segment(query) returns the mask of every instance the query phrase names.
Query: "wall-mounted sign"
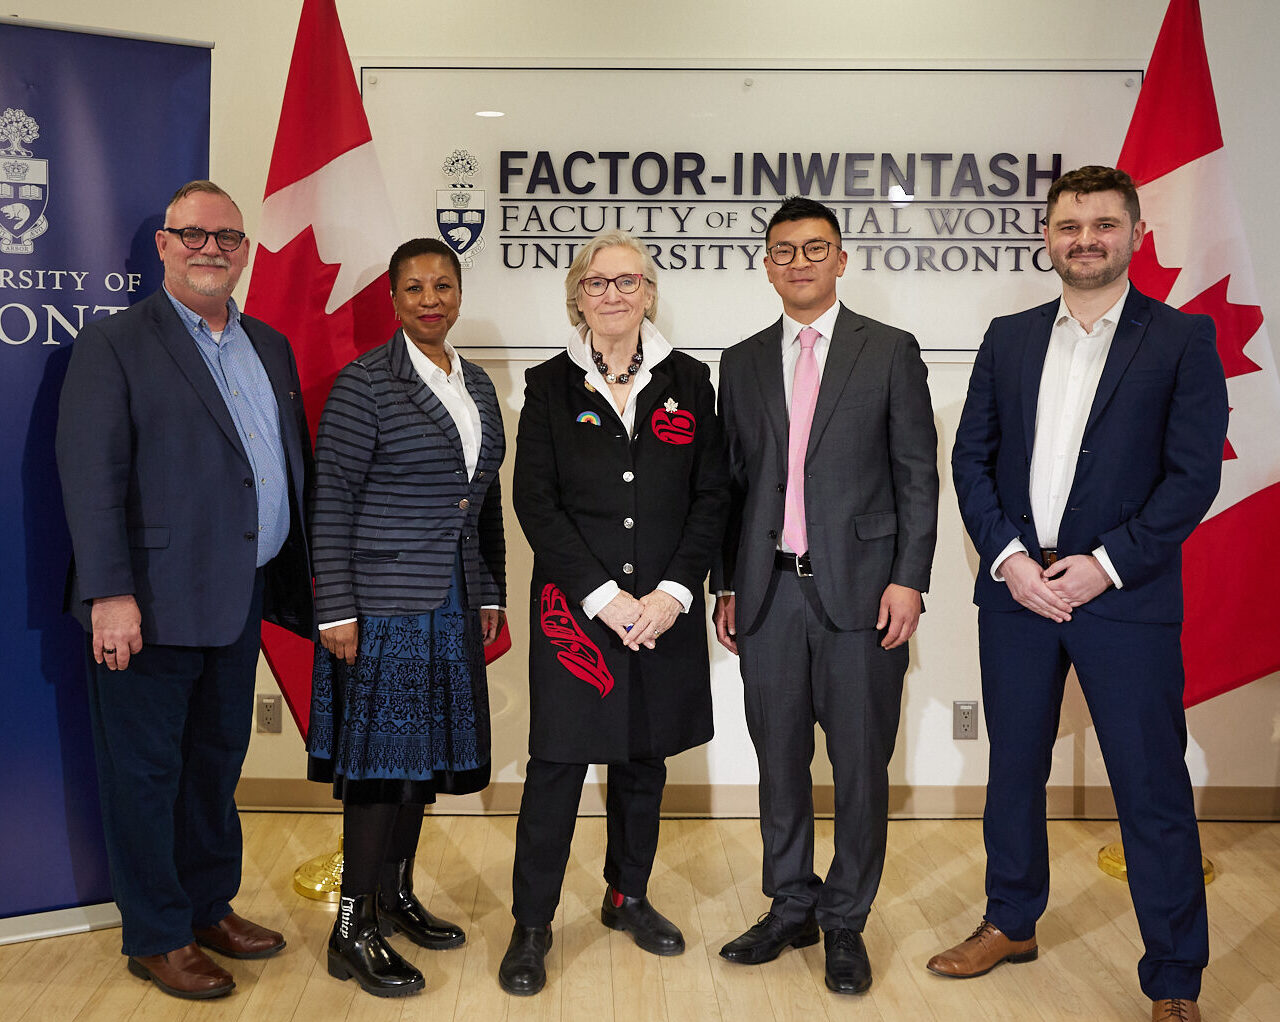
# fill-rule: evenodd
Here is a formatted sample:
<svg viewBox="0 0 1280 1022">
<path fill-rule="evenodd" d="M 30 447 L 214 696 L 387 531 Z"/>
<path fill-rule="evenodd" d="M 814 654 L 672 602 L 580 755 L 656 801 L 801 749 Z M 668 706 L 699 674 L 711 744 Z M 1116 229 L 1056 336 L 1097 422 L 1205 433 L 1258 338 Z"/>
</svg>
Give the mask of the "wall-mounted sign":
<svg viewBox="0 0 1280 1022">
<path fill-rule="evenodd" d="M 868 315 L 911 329 L 932 358 L 971 357 L 991 316 L 1047 300 L 1058 287 L 1040 241 L 1045 195 L 1054 177 L 1082 163 L 1113 163 L 1138 95 L 1139 71 L 777 70 L 404 68 L 364 66 L 361 72 L 365 103 L 391 195 L 406 236 L 427 234 L 445 239 L 463 259 L 466 299 L 455 337 L 467 349 L 554 349 L 564 344 L 563 276 L 578 246 L 603 229 L 627 228 L 645 240 L 660 269 L 660 326 L 679 346 L 713 354 L 778 317 L 779 304 L 762 271 L 765 225 L 783 196 L 799 193 L 824 201 L 837 213 L 849 258 L 840 298 Z"/>
</svg>

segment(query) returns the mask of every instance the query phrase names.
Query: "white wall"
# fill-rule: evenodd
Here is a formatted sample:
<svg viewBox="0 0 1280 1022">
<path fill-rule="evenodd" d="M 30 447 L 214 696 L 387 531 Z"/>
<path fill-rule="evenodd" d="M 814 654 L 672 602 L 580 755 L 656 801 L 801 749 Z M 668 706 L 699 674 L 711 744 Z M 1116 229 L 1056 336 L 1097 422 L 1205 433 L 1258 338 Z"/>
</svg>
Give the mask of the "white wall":
<svg viewBox="0 0 1280 1022">
<path fill-rule="evenodd" d="M 675 61 L 889 61 L 965 61 L 1146 66 L 1166 5 L 1165 0 L 1079 0 L 1068 6 L 1054 0 L 818 0 L 801 8 L 739 0 L 660 0 L 609 8 L 560 0 L 526 3 L 491 0 L 338 0 L 350 52 L 357 58 L 466 59 L 498 64 Z M 7 12 L 19 17 L 214 42 L 211 175 L 239 199 L 254 234 L 301 0 L 221 0 L 216 5 L 170 0 L 41 0 Z M 981 785 L 986 780 L 985 741 L 956 743 L 950 737 L 950 704 L 979 696 L 974 610 L 969 602 L 976 557 L 964 539 L 949 479 L 944 475 L 939 544 L 927 614 L 914 643 L 893 783 L 926 786 Z M 1274 129 L 1274 104 L 1280 82 L 1272 50 L 1280 29 L 1280 5 L 1271 0 L 1203 0 L 1206 40 L 1235 188 L 1244 210 L 1264 311 L 1280 318 L 1280 254 L 1271 240 L 1280 235 L 1280 205 L 1275 195 L 1280 136 Z M 1274 676 L 1190 711 L 1190 765 L 1197 786 L 1280 786 L 1280 676 Z M 718 656 L 713 663 L 718 738 L 672 763 L 672 782 L 742 784 L 755 780 L 755 762 L 741 717 L 740 684 L 731 658 Z M 523 644 L 492 671 L 496 779 L 517 781 L 525 750 Z M 1105 785 L 1106 777 L 1078 690 L 1066 700 L 1052 784 Z M 968 366 L 932 365 L 931 386 L 945 465 L 964 396 Z M 256 737 L 245 776 L 302 777 L 304 770 L 300 741 L 288 734 Z M 520 631 L 527 608 L 524 589 L 530 558 L 514 519 L 509 521 L 511 610 Z M 508 431 L 515 432 L 524 364 L 497 362 L 487 365 L 506 403 Z M 430 131 L 431 110 L 406 111 L 406 125 Z M 846 303 L 859 306 L 857 275 L 848 274 L 840 292 Z M 1054 110 L 1029 110 L 1027 116 L 1054 117 Z M 867 310 L 892 321 L 892 310 Z"/>
</svg>

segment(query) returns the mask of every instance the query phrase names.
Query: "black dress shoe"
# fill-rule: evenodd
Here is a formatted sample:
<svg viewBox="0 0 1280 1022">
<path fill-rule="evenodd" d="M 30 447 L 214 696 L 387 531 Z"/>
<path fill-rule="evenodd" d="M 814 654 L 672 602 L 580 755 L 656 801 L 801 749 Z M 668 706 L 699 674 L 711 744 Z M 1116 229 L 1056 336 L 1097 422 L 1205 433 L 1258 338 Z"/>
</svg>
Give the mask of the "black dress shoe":
<svg viewBox="0 0 1280 1022">
<path fill-rule="evenodd" d="M 420 991 L 426 986 L 422 974 L 387 944 L 380 931 L 377 917 L 375 895 L 369 894 L 352 897 L 344 896 L 340 899 L 339 913 L 328 943 L 327 967 L 330 975 L 342 981 L 353 977 L 367 993 L 382 997 L 399 997 Z"/>
<path fill-rule="evenodd" d="M 516 923 L 506 952 L 501 963 L 498 976 L 500 985 L 506 993 L 516 996 L 530 996 L 539 992 L 546 983 L 545 957 L 552 944 L 551 927 L 527 927 Z"/>
<path fill-rule="evenodd" d="M 825 984 L 833 992 L 847 994 L 857 994 L 865 992 L 872 984 L 871 968 L 861 933 L 850 929 L 834 929 L 824 933 L 825 959 Z"/>
<path fill-rule="evenodd" d="M 606 891 L 601 910 L 601 920 L 604 925 L 612 929 L 629 933 L 638 947 L 658 956 L 674 956 L 684 953 L 685 943 L 681 930 L 653 908 L 646 897 L 636 898 L 624 896 L 610 887 Z"/>
<path fill-rule="evenodd" d="M 465 943 L 466 937 L 464 930 L 458 925 L 435 916 L 426 910 L 413 892 L 412 876 L 414 860 L 410 858 L 388 865 L 387 875 L 382 876 L 378 897 L 378 914 L 380 930 L 384 937 L 398 931 L 420 946 L 434 950 L 443 950 L 458 947 Z"/>
<path fill-rule="evenodd" d="M 770 912 L 761 916 L 755 924 L 742 935 L 723 946 L 720 951 L 720 956 L 732 962 L 744 964 L 759 964 L 773 960 L 788 946 L 799 948 L 814 945 L 819 939 L 820 932 L 814 917 L 809 917 L 799 922 L 787 922 Z"/>
</svg>

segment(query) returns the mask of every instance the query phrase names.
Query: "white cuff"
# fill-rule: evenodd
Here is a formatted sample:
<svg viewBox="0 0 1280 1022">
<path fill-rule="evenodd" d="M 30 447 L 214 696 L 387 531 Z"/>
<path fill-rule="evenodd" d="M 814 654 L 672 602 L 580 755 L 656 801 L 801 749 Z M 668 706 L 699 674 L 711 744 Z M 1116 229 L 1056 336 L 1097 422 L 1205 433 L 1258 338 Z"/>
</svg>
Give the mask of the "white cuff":
<svg viewBox="0 0 1280 1022">
<path fill-rule="evenodd" d="M 993 562 L 990 572 L 992 579 L 998 582 L 1005 581 L 1004 577 L 998 573 L 998 568 L 1008 557 L 1017 552 L 1028 553 L 1027 549 L 1020 539 L 1014 538 L 1004 549 Z"/>
<path fill-rule="evenodd" d="M 657 590 L 666 593 L 679 601 L 682 607 L 682 613 L 688 613 L 692 603 L 693 595 L 687 587 L 677 582 L 663 579 L 656 587 Z"/>
<path fill-rule="evenodd" d="M 354 616 L 349 618 L 343 619 L 318 625 L 318 630 L 323 631 L 342 625 L 356 622 L 358 619 Z"/>
<path fill-rule="evenodd" d="M 596 589 L 581 601 L 582 610 L 588 619 L 593 619 L 621 590 L 616 581 L 610 580 Z"/>
<path fill-rule="evenodd" d="M 1111 580 L 1116 589 L 1120 589 L 1124 586 L 1116 570 L 1113 563 L 1103 547 L 1100 546 L 1091 552 Z"/>
</svg>

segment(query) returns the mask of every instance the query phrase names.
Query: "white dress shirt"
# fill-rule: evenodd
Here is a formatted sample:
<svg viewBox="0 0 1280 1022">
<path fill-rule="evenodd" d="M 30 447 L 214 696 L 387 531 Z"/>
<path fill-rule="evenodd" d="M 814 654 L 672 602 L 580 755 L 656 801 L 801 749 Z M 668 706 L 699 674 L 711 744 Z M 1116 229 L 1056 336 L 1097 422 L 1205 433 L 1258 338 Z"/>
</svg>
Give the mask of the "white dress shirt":
<svg viewBox="0 0 1280 1022">
<path fill-rule="evenodd" d="M 576 329 L 568 339 L 566 349 L 570 360 L 584 372 L 583 383 L 604 397 L 624 427 L 628 436 L 633 436 L 638 396 L 652 378 L 651 367 L 658 364 L 672 352 L 672 346 L 647 318 L 641 322 L 640 336 L 644 357 L 640 370 L 632 377 L 632 385 L 624 405 L 619 409 L 610 388 L 598 371 L 591 356 L 591 331 L 584 325 Z M 592 619 L 622 591 L 616 580 L 609 580 L 580 601 L 584 614 Z M 685 585 L 672 580 L 661 580 L 656 587 L 674 598 L 680 603 L 683 613 L 687 613 L 692 605 L 693 594 Z"/>
<path fill-rule="evenodd" d="M 1060 301 L 1047 350 L 1039 388 L 1033 452 L 1030 473 L 1030 495 L 1032 515 L 1041 547 L 1056 548 L 1062 519 L 1072 487 L 1085 428 L 1096 394 L 1097 388 L 1129 289 L 1128 285 L 1115 304 L 1098 319 L 1089 332 L 1071 315 L 1064 298 Z M 1103 546 L 1092 552 L 1118 589 L 1123 584 Z M 997 568 L 1010 554 L 1027 549 L 1019 540 L 1013 540 L 995 561 Z M 993 578 L 1003 580 L 993 569 Z"/>
</svg>

